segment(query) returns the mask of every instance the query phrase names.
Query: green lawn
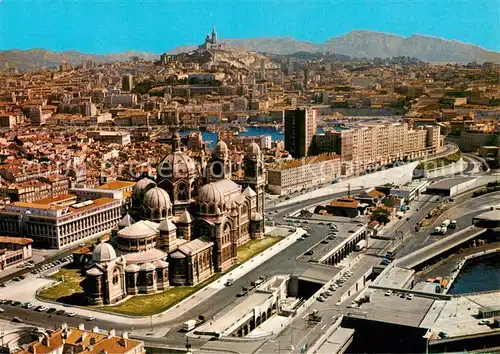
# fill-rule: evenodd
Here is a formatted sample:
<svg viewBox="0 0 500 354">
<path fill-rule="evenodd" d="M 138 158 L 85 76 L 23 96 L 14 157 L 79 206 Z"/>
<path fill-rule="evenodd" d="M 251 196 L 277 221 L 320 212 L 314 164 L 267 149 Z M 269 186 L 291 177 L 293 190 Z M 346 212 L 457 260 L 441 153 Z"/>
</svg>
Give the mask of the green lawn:
<svg viewBox="0 0 500 354">
<path fill-rule="evenodd" d="M 38 296 L 43 299 L 54 301 L 60 301 L 65 298 L 69 298 L 74 295 L 83 293 L 83 289 L 81 285 L 84 278 L 81 274 L 80 269 L 66 268 L 61 268 L 59 272 L 49 277 L 57 281 L 63 281 L 55 285 L 45 289 L 39 292 Z"/>
<path fill-rule="evenodd" d="M 134 296 L 119 305 L 113 306 L 105 306 L 95 307 L 104 311 L 127 315 L 138 316 L 151 316 L 162 312 L 178 303 L 185 298 L 197 291 L 203 287 L 219 278 L 222 274 L 215 274 L 207 280 L 192 287 L 184 286 L 175 286 L 166 291 L 149 295 L 140 295 Z"/>
<path fill-rule="evenodd" d="M 270 247 L 281 240 L 281 238 L 273 237 L 266 237 L 260 240 L 251 240 L 247 243 L 239 247 L 237 253 L 238 251 L 237 258 L 238 264 L 240 264 L 259 253 L 266 249 Z"/>
<path fill-rule="evenodd" d="M 204 282 L 191 287 L 183 286 L 172 287 L 168 290 L 163 292 L 149 295 L 141 295 L 135 296 L 120 304 L 115 306 L 104 306 L 98 307 L 100 310 L 128 315 L 143 316 L 148 316 L 163 312 L 210 283 L 222 276 L 224 274 L 215 274 Z M 231 270 L 252 257 L 281 240 L 281 238 L 271 237 L 267 237 L 260 240 L 251 240 L 246 244 L 238 248 L 237 264 L 230 269 Z"/>
</svg>

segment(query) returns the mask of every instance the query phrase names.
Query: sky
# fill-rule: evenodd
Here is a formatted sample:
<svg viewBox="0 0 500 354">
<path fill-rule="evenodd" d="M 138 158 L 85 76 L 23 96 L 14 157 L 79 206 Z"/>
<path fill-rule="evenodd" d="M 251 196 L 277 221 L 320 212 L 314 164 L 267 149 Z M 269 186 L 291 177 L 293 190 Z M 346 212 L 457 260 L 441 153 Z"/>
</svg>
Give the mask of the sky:
<svg viewBox="0 0 500 354">
<path fill-rule="evenodd" d="M 241 38 L 286 36 L 319 43 L 356 29 L 364 29 L 407 36 L 417 34 L 433 36 L 475 44 L 491 50 L 500 51 L 500 2 L 495 0 L 283 0 L 68 0 L 0 0 L 0 50 L 42 48 L 58 51 L 65 50 L 76 50 L 87 53 L 104 54 L 132 50 L 156 53 L 161 53 L 181 45 L 202 43 L 206 34 L 214 24 L 220 38 Z"/>
</svg>

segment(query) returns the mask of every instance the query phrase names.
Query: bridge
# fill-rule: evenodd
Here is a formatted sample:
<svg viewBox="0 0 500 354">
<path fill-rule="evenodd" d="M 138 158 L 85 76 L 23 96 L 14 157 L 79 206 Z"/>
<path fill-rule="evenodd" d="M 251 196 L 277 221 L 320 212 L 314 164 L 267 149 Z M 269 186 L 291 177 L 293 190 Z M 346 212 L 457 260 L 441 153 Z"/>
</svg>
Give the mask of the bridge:
<svg viewBox="0 0 500 354">
<path fill-rule="evenodd" d="M 428 245 L 395 261 L 396 266 L 409 269 L 413 268 L 447 251 L 484 233 L 488 230 L 487 229 L 475 227 L 476 226 L 470 226 L 453 234 L 438 241 Z"/>
</svg>

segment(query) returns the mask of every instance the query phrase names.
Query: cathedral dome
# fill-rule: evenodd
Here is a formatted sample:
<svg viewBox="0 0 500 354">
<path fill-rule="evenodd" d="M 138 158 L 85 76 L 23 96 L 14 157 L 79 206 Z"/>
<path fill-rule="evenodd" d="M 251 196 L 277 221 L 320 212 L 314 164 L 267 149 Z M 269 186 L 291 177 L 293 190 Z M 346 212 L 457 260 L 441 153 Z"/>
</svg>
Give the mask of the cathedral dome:
<svg viewBox="0 0 500 354">
<path fill-rule="evenodd" d="M 251 155 L 259 155 L 261 151 L 259 146 L 257 143 L 253 142 L 246 147 L 246 154 Z"/>
<path fill-rule="evenodd" d="M 229 150 L 227 144 L 222 140 L 220 140 L 217 144 L 214 150 L 215 155 L 219 158 L 227 157 L 228 153 L 229 155 Z"/>
<path fill-rule="evenodd" d="M 144 195 L 147 191 L 149 189 L 157 185 L 156 184 L 153 180 L 152 180 L 146 177 L 140 180 L 134 185 L 133 190 L 133 197 L 136 199 L 141 200 Z"/>
<path fill-rule="evenodd" d="M 198 201 L 203 203 L 212 204 L 216 204 L 223 203 L 224 201 L 224 195 L 220 188 L 213 183 L 210 183 L 205 185 L 200 189 L 198 197 Z"/>
<path fill-rule="evenodd" d="M 180 151 L 174 151 L 162 160 L 158 167 L 158 178 L 161 180 L 168 180 L 172 182 L 181 179 L 188 179 L 197 176 L 198 172 L 195 162 L 186 154 Z"/>
<path fill-rule="evenodd" d="M 96 263 L 101 263 L 111 261 L 117 258 L 116 253 L 114 249 L 110 244 L 106 243 L 101 243 L 93 250 L 92 255 L 92 261 Z"/>
<path fill-rule="evenodd" d="M 158 187 L 154 187 L 147 192 L 144 196 L 143 201 L 143 206 L 151 210 L 162 210 L 167 209 L 167 210 L 171 208 L 171 202 L 168 193 L 164 190 Z"/>
</svg>

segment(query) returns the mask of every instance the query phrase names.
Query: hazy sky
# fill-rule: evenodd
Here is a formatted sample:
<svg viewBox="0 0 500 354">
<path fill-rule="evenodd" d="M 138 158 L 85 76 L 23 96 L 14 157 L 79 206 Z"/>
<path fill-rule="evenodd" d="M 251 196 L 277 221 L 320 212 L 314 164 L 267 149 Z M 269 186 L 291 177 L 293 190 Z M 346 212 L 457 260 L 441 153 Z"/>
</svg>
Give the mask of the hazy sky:
<svg viewBox="0 0 500 354">
<path fill-rule="evenodd" d="M 93 53 L 108 53 L 132 50 L 160 53 L 184 44 L 200 44 L 214 23 L 220 38 L 243 38 L 273 36 L 288 36 L 303 40 L 321 42 L 354 29 L 366 29 L 408 36 L 415 33 L 452 39 L 475 44 L 493 50 L 500 50 L 500 2 L 496 0 L 352 0 L 267 0 L 263 1 L 237 0 L 37 0 L 0 0 L 0 49 L 26 49 L 36 47 L 54 50 L 76 50 Z"/>
</svg>

